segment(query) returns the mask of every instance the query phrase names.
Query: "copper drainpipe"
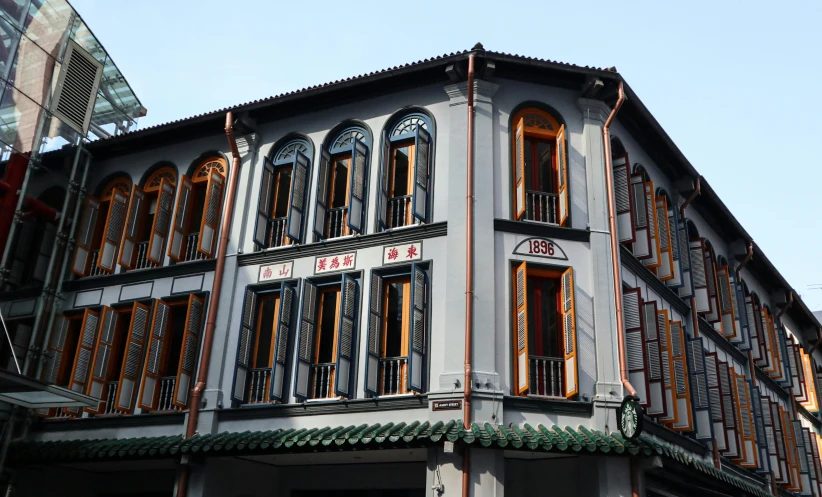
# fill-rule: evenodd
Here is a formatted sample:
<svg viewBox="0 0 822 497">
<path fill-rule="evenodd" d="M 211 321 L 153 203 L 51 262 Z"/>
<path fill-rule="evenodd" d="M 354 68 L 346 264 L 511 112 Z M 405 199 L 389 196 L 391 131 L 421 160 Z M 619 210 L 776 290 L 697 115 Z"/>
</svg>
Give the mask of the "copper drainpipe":
<svg viewBox="0 0 822 497">
<path fill-rule="evenodd" d="M 781 307 L 777 315 L 777 319 L 780 319 L 785 312 L 792 306 L 794 299 L 792 290 L 789 290 L 788 293 L 787 298 L 788 296 L 787 303 L 783 306 Z"/>
<path fill-rule="evenodd" d="M 680 213 L 681 217 L 685 217 L 684 214 L 687 207 L 692 203 L 695 198 L 701 194 L 701 178 L 697 177 L 694 191 L 693 191 L 685 201 L 680 208 Z"/>
<path fill-rule="evenodd" d="M 738 265 L 737 264 L 736 273 L 738 278 L 740 277 L 742 268 L 752 259 L 753 255 L 753 243 L 748 241 L 747 246 L 747 251 L 745 255 Z"/>
<path fill-rule="evenodd" d="M 220 296 L 235 199 L 236 190 L 241 160 L 232 128 L 233 120 L 233 112 L 229 111 L 226 115 L 225 131 L 227 136 L 232 156 L 232 163 L 227 190 L 227 196 L 220 228 L 220 235 L 214 276 L 204 335 L 204 341 L 198 371 L 199 380 L 192 389 L 185 438 L 190 438 L 196 433 L 202 393 L 206 386 L 205 382 L 208 374 L 218 307 L 220 300 Z M 189 465 L 183 465 L 179 476 L 176 497 L 186 497 L 189 474 Z"/>
<path fill-rule="evenodd" d="M 472 407 L 471 403 L 472 383 L 472 346 L 474 285 L 473 281 L 474 261 L 474 252 L 473 248 L 474 236 L 474 125 L 474 66 L 475 56 L 472 52 L 468 59 L 467 92 L 467 179 L 466 202 L 466 259 L 465 319 L 464 382 L 464 410 L 463 422 L 465 430 L 471 430 Z M 470 471 L 470 449 L 464 445 L 463 452 L 462 475 L 462 497 L 469 497 Z"/>
<path fill-rule="evenodd" d="M 625 334 L 623 318 L 621 281 L 619 263 L 619 243 L 617 233 L 611 151 L 610 140 L 610 125 L 626 99 L 622 82 L 619 82 L 618 98 L 602 129 L 605 160 L 605 177 L 606 181 L 608 218 L 609 224 L 611 257 L 613 273 L 613 283 L 615 295 L 615 303 L 617 330 L 617 335 L 621 382 L 631 396 L 637 397 L 636 390 L 629 381 L 625 348 Z"/>
</svg>

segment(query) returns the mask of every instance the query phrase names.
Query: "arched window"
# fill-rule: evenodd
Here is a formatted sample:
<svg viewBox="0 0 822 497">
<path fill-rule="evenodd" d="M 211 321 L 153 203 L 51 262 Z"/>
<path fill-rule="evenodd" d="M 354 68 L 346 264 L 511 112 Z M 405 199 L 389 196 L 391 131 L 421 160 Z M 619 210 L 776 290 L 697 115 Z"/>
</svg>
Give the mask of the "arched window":
<svg viewBox="0 0 822 497">
<path fill-rule="evenodd" d="M 306 139 L 300 137 L 289 139 L 274 148 L 271 158 L 265 157 L 254 237 L 255 244 L 262 249 L 289 245 L 303 242 L 306 205 L 308 193 L 308 182 L 312 153 L 311 144 Z"/>
<path fill-rule="evenodd" d="M 123 232 L 129 196 L 132 186 L 132 180 L 123 173 L 113 177 L 98 190 L 99 197 L 91 196 L 87 197 L 77 233 L 72 271 L 79 276 L 110 274 L 114 270 Z M 101 212 L 106 212 L 105 218 L 101 217 Z"/>
<path fill-rule="evenodd" d="M 661 250 L 657 234 L 658 228 L 655 187 L 648 174 L 642 165 L 635 164 L 630 179 L 630 193 L 634 207 L 633 226 L 635 240 L 631 246 L 632 252 L 636 258 L 643 262 L 646 266 L 652 269 L 658 268 L 661 264 L 659 255 Z"/>
<path fill-rule="evenodd" d="M 695 296 L 695 289 L 696 275 L 701 274 L 700 279 L 704 281 L 704 268 L 700 269 L 696 268 L 693 252 L 696 251 L 701 255 L 701 241 L 699 233 L 696 227 L 692 221 L 684 218 L 680 223 L 679 237 L 680 251 L 680 260 L 682 272 L 682 286 L 678 289 L 678 293 L 681 298 L 687 299 Z"/>
<path fill-rule="evenodd" d="M 329 134 L 332 138 L 325 143 L 321 150 L 318 173 L 316 214 L 314 221 L 314 233 L 318 239 L 329 239 L 349 235 L 353 233 L 362 234 L 365 220 L 367 182 L 370 151 L 370 134 L 365 127 L 355 125 L 342 128 Z"/>
<path fill-rule="evenodd" d="M 565 129 L 551 113 L 535 108 L 525 108 L 514 114 L 510 127 L 515 130 L 512 139 L 513 191 L 514 219 L 540 222 L 564 226 L 567 225 L 569 208 L 567 151 Z"/>
<path fill-rule="evenodd" d="M 743 337 L 740 323 L 739 308 L 737 304 L 737 281 L 732 267 L 724 256 L 720 255 L 716 259 L 717 296 L 720 315 L 720 322 L 722 334 L 732 343 L 741 347 L 743 343 Z"/>
<path fill-rule="evenodd" d="M 628 154 L 620 140 L 612 136 L 611 143 L 613 185 L 615 196 L 616 221 L 619 241 L 629 247 L 636 241 L 636 233 L 634 229 L 635 219 L 635 211 L 631 191 L 631 165 Z"/>
<path fill-rule="evenodd" d="M 405 226 L 417 223 L 430 222 L 431 198 L 431 183 L 433 163 L 433 124 L 428 115 L 418 112 L 404 113 L 389 121 L 388 125 L 383 132 L 378 213 L 378 229 L 383 230 Z"/>
<path fill-rule="evenodd" d="M 183 174 L 180 182 L 174 219 L 171 228 L 171 238 L 168 251 L 170 258 L 178 262 L 206 259 L 213 257 L 215 249 L 225 187 L 225 179 L 228 166 L 225 158 L 215 154 L 206 156 L 196 164 L 190 178 Z"/>
<path fill-rule="evenodd" d="M 120 265 L 129 270 L 155 267 L 162 264 L 164 251 L 170 223 L 177 177 L 177 169 L 169 165 L 161 165 L 153 170 L 141 187 L 135 184 L 132 188 L 119 260 Z"/>
</svg>

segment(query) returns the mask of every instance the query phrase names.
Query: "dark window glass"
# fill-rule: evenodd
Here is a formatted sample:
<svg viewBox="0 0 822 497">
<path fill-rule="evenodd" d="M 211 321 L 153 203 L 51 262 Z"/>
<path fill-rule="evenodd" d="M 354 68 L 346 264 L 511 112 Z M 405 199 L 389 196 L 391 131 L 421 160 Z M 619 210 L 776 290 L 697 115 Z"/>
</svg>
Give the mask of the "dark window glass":
<svg viewBox="0 0 822 497">
<path fill-rule="evenodd" d="M 402 281 L 389 283 L 386 287 L 387 294 L 386 323 L 385 357 L 398 357 L 402 355 L 403 304 L 404 294 L 404 287 Z"/>
<path fill-rule="evenodd" d="M 392 183 L 392 190 L 393 196 L 404 196 L 409 194 L 408 176 L 409 172 L 411 152 L 411 146 L 405 145 L 395 149 L 393 174 Z"/>
<path fill-rule="evenodd" d="M 257 349 L 254 360 L 254 368 L 271 367 L 270 356 L 270 352 L 274 327 L 277 299 L 273 296 L 266 296 L 260 305 L 260 310 Z"/>
<path fill-rule="evenodd" d="M 338 159 L 334 161 L 333 172 L 332 196 L 330 208 L 345 207 L 347 204 L 348 168 L 350 159 Z"/>
<path fill-rule="evenodd" d="M 319 340 L 317 364 L 333 362 L 333 351 L 334 339 L 336 331 L 335 326 L 337 307 L 338 292 L 334 291 L 324 292 L 321 305 L 320 314 L 321 319 L 320 332 L 317 338 Z"/>
<path fill-rule="evenodd" d="M 187 311 L 187 305 L 176 305 L 171 307 L 171 321 L 170 326 L 172 335 L 171 340 L 171 346 L 168 353 L 167 364 L 164 375 L 169 376 L 176 375 L 178 367 L 183 341 Z"/>
<path fill-rule="evenodd" d="M 281 168 L 278 170 L 273 217 L 278 218 L 287 216 L 288 212 L 289 193 L 291 184 L 292 170 L 289 166 L 289 168 Z"/>
<path fill-rule="evenodd" d="M 546 278 L 529 276 L 527 281 L 529 301 L 528 308 L 529 354 L 533 356 L 550 357 L 559 357 L 558 335 L 557 331 L 558 301 L 557 295 L 558 291 L 557 280 Z"/>
</svg>

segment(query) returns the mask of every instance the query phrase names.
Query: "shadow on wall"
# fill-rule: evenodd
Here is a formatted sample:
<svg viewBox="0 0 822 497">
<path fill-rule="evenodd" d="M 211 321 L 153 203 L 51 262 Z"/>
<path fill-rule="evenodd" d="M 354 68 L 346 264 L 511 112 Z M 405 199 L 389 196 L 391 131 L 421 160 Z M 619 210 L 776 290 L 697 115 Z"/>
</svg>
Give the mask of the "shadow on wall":
<svg viewBox="0 0 822 497">
<path fill-rule="evenodd" d="M 576 285 L 574 296 L 575 300 L 577 335 L 577 346 L 579 366 L 579 376 L 580 392 L 584 394 L 594 392 L 594 386 L 597 376 L 595 330 L 594 319 L 593 298 Z"/>
<path fill-rule="evenodd" d="M 571 202 L 570 211 L 572 228 L 584 229 L 589 225 L 588 214 L 588 206 L 587 183 L 586 172 L 584 164 L 584 157 L 576 152 L 574 148 L 569 145 L 568 149 L 569 163 L 569 190 Z"/>
</svg>

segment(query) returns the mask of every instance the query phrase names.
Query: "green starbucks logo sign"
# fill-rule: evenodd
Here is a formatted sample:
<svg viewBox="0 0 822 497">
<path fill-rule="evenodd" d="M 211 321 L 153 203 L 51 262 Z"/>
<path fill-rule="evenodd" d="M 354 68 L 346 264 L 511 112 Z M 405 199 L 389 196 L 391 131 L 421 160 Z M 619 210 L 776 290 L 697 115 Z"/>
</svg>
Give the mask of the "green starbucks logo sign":
<svg viewBox="0 0 822 497">
<path fill-rule="evenodd" d="M 618 411 L 618 419 L 620 432 L 625 439 L 632 440 L 636 439 L 642 433 L 643 413 L 638 398 L 633 396 L 626 396 L 622 402 Z"/>
</svg>

